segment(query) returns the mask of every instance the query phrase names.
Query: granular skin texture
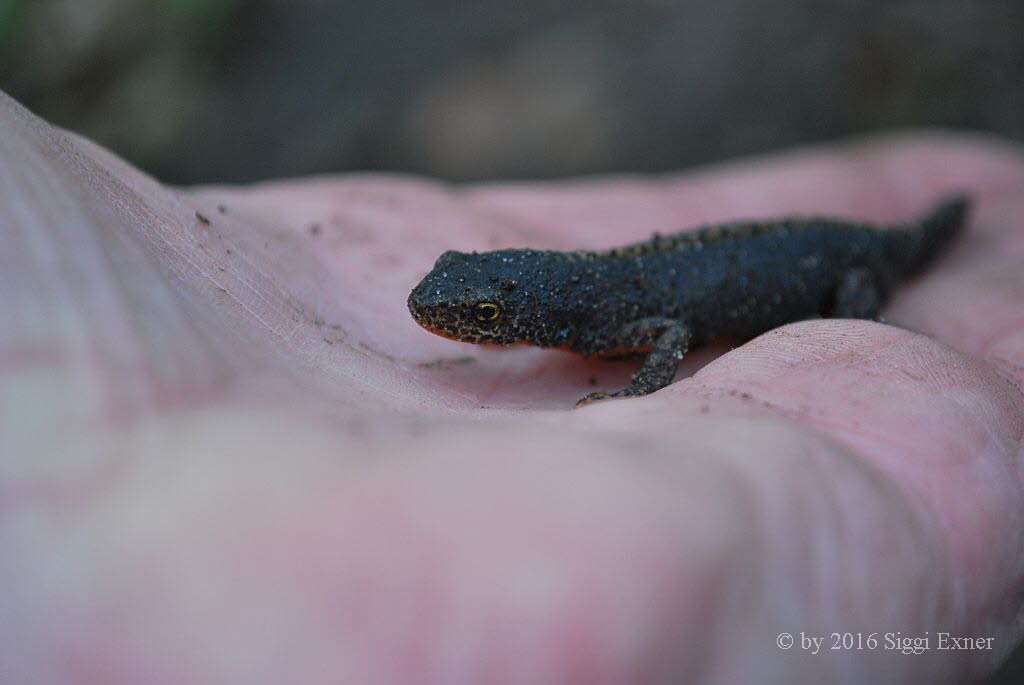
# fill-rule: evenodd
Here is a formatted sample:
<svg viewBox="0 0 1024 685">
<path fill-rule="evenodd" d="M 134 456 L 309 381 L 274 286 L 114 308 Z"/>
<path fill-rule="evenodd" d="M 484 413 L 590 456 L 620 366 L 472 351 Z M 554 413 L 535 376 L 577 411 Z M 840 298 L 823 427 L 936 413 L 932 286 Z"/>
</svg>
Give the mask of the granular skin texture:
<svg viewBox="0 0 1024 685">
<path fill-rule="evenodd" d="M 920 272 L 963 228 L 969 207 L 968 197 L 960 195 L 946 199 L 919 221 L 887 228 L 828 218 L 791 218 L 765 222 L 741 222 L 707 226 L 610 250 L 563 252 L 526 249 L 508 249 L 479 253 L 445 252 L 408 297 L 409 312 L 421 326 L 439 335 L 464 342 L 503 345 L 520 343 L 568 349 L 586 356 L 615 357 L 645 355 L 644 362 L 628 387 L 613 393 L 593 393 L 581 399 L 577 406 L 604 398 L 645 395 L 669 384 L 686 349 L 720 339 L 748 339 L 783 324 L 812 317 L 877 318 L 895 284 Z"/>
</svg>

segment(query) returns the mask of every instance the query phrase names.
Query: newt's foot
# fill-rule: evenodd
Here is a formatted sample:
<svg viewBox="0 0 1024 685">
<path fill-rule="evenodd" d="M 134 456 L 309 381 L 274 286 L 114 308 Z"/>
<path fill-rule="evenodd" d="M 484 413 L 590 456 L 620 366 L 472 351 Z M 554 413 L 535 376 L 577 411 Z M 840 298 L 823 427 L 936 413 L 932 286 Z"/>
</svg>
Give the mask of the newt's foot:
<svg viewBox="0 0 1024 685">
<path fill-rule="evenodd" d="M 600 392 L 590 393 L 577 401 L 574 408 L 580 408 L 598 401 L 609 399 L 621 398 L 635 396 L 639 394 L 630 390 L 629 388 L 626 388 L 612 393 Z"/>
</svg>

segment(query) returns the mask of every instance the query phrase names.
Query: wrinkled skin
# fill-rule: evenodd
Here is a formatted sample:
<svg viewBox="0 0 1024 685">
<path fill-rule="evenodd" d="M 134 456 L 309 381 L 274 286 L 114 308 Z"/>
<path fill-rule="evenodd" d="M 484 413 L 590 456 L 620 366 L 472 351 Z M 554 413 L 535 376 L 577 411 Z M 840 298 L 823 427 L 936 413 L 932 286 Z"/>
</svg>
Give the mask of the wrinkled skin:
<svg viewBox="0 0 1024 685">
<path fill-rule="evenodd" d="M 678 176 L 456 188 L 401 176 L 359 176 L 289 181 L 246 188 L 168 189 L 87 142 L 51 128 L 3 97 L 0 121 L 0 670 L 11 683 L 414 683 L 949 682 L 989 672 L 1018 640 L 1024 560 L 1021 483 L 1024 359 L 1024 161 L 1021 151 L 997 140 L 924 133 L 808 150 Z M 479 348 L 438 338 L 419 328 L 406 311 L 406 295 L 444 249 L 598 248 L 715 220 L 796 212 L 856 215 L 878 222 L 906 217 L 951 188 L 968 188 L 979 200 L 969 234 L 921 278 L 896 293 L 884 324 L 836 319 L 789 324 L 730 351 L 710 349 L 684 362 L 677 383 L 647 397 L 568 410 L 591 376 L 608 388 L 622 384 L 633 367 L 544 350 Z M 805 652 L 775 647 L 780 632 L 823 636 L 836 632 L 952 633 L 994 637 L 992 651 L 927 652 L 914 658 L 882 650 Z"/>
</svg>

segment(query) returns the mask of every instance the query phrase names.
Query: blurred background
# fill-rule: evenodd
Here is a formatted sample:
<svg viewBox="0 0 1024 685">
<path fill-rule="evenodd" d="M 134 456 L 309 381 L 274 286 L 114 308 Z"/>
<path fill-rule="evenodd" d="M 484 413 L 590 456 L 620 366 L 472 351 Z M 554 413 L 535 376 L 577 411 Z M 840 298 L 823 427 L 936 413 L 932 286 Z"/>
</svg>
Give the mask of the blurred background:
<svg viewBox="0 0 1024 685">
<path fill-rule="evenodd" d="M 665 170 L 883 129 L 927 125 L 987 131 L 1024 141 L 1024 0 L 582 0 L 403 0 L 0 0 L 0 87 L 51 122 L 84 133 L 165 181 L 176 183 L 247 181 L 308 173 L 380 170 L 424 173 L 448 179 L 543 178 L 598 172 Z M 989 685 L 1024 682 L 1024 652 L 1019 651 Z"/>
<path fill-rule="evenodd" d="M 985 130 L 1024 140 L 1024 0 L 718 0 L 712 1 L 412 0 L 0 0 L 0 87 L 46 118 L 95 139 L 164 180 L 176 183 L 243 181 L 327 171 L 390 170 L 425 173 L 453 180 L 558 176 L 616 170 L 663 170 L 892 127 L 928 125 Z"/>
</svg>

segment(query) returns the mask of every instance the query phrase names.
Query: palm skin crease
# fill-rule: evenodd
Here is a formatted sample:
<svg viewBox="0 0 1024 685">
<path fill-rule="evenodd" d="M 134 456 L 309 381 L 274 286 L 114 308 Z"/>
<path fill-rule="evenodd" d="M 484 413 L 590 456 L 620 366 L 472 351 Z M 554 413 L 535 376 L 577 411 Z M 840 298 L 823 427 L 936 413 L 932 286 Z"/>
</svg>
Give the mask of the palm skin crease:
<svg viewBox="0 0 1024 685">
<path fill-rule="evenodd" d="M 991 671 L 1019 639 L 1022 568 L 1021 446 L 1024 368 L 1024 154 L 1006 142 L 940 133 L 919 133 L 792 152 L 678 176 L 459 187 L 396 176 L 354 176 L 286 181 L 241 188 L 172 189 L 162 186 L 90 143 L 47 126 L 5 97 L 0 102 L 0 371 L 0 512 L 0 673 L 32 683 L 511 683 L 958 682 Z M 517 243 L 559 249 L 603 247 L 721 218 L 828 211 L 880 221 L 907 216 L 952 187 L 968 189 L 978 201 L 968 234 L 923 276 L 897 291 L 882 323 L 846 320 L 808 321 L 779 328 L 729 352 L 688 355 L 675 384 L 646 397 L 569 410 L 590 377 L 615 388 L 632 369 L 552 351 L 482 349 L 436 338 L 409 319 L 404 297 L 445 246 L 478 251 Z M 782 651 L 778 634 L 942 631 L 995 638 L 989 652 Z"/>
</svg>

